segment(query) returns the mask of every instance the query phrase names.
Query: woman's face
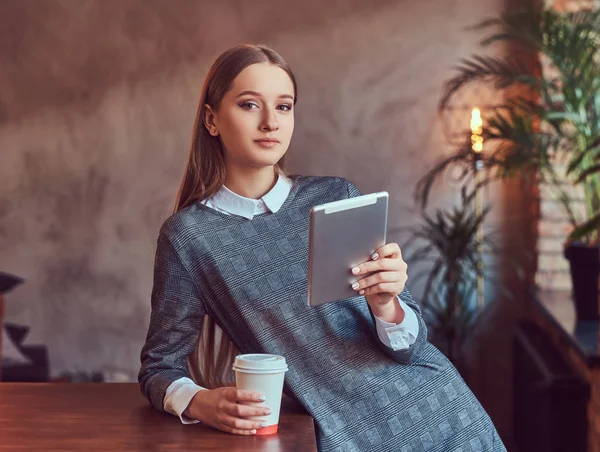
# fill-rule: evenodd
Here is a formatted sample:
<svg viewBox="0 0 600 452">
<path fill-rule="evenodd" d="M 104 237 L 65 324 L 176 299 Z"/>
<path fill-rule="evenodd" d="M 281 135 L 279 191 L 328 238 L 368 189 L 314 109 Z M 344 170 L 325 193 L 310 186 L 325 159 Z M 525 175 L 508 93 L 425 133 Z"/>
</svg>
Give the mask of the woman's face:
<svg viewBox="0 0 600 452">
<path fill-rule="evenodd" d="M 224 95 L 219 110 L 213 113 L 214 117 L 210 118 L 211 112 L 207 109 L 207 127 L 213 136 L 219 135 L 224 147 L 226 165 L 231 165 L 257 168 L 275 165 L 284 155 L 289 146 L 294 127 L 294 89 L 292 81 L 286 72 L 277 66 L 269 63 L 257 63 L 247 67 L 234 79 L 231 89 Z"/>
</svg>

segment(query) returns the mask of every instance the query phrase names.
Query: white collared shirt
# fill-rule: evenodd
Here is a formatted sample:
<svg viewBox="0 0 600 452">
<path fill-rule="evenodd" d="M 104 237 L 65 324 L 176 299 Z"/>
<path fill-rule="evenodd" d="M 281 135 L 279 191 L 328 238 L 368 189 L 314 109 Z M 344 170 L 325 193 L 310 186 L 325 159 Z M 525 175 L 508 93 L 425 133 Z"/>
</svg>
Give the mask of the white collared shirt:
<svg viewBox="0 0 600 452">
<path fill-rule="evenodd" d="M 255 215 L 268 212 L 276 213 L 279 210 L 289 195 L 292 186 L 292 182 L 287 177 L 280 176 L 271 190 L 259 199 L 253 199 L 240 196 L 224 186 L 209 199 L 202 201 L 206 206 L 230 215 L 237 215 L 252 220 Z"/>
<path fill-rule="evenodd" d="M 271 190 L 259 199 L 253 199 L 240 196 L 224 186 L 209 199 L 202 201 L 204 205 L 229 215 L 237 215 L 251 220 L 256 215 L 269 212 L 274 213 L 279 210 L 289 195 L 293 183 L 286 176 L 279 176 L 275 184 Z M 403 322 L 399 324 L 386 322 L 375 316 L 375 323 L 378 336 L 382 343 L 394 350 L 399 350 L 407 348 L 414 343 L 418 335 L 419 329 L 418 320 L 414 311 L 401 300 L 397 298 L 405 314 Z M 183 416 L 183 413 L 196 393 L 201 390 L 208 389 L 197 385 L 189 378 L 180 378 L 167 387 L 163 403 L 165 411 L 178 416 L 184 424 L 199 422 Z"/>
</svg>

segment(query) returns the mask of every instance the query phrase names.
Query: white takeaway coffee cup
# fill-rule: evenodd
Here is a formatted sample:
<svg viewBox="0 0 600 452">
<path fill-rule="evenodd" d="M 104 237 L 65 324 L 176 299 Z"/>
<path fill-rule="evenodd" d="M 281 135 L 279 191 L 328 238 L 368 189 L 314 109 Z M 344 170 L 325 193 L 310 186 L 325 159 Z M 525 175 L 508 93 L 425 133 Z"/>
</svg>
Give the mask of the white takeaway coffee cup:
<svg viewBox="0 0 600 452">
<path fill-rule="evenodd" d="M 244 402 L 244 404 L 255 406 L 263 406 L 268 407 L 271 411 L 270 415 L 249 417 L 249 419 L 266 422 L 266 427 L 257 429 L 257 435 L 267 435 L 276 433 L 278 429 L 279 418 L 285 372 L 289 369 L 283 356 L 268 354 L 245 354 L 236 356 L 232 369 L 235 371 L 236 379 L 236 387 L 239 389 L 257 392 L 265 396 L 265 402 L 256 403 L 252 402 Z"/>
</svg>

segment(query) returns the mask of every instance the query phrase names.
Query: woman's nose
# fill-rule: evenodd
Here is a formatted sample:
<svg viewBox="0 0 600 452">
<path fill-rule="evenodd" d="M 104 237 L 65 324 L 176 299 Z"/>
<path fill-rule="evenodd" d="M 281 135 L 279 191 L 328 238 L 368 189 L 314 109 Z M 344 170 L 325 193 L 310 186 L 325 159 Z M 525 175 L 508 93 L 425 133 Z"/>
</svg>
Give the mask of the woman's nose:
<svg viewBox="0 0 600 452">
<path fill-rule="evenodd" d="M 279 129 L 279 125 L 274 112 L 267 112 L 267 113 L 263 119 L 263 123 L 261 125 L 261 130 L 267 130 L 271 131 Z"/>
</svg>

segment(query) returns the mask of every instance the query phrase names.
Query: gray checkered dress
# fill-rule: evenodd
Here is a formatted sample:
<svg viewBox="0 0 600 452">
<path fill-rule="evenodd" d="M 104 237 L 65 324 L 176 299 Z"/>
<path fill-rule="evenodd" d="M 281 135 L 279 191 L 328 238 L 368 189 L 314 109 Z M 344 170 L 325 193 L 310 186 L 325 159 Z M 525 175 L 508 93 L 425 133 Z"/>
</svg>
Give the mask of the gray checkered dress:
<svg viewBox="0 0 600 452">
<path fill-rule="evenodd" d="M 189 376 L 185 358 L 193 352 L 205 314 L 212 316 L 242 353 L 274 353 L 286 356 L 290 370 L 286 375 L 284 391 L 299 401 L 316 420 L 319 450 L 340 452 L 363 451 L 505 451 L 504 447 L 491 420 L 449 361 L 426 338 L 426 329 L 418 306 L 406 289 L 399 297 L 417 313 L 420 330 L 415 342 L 409 349 L 394 351 L 379 341 L 372 315 L 364 298 L 360 296 L 314 308 L 307 307 L 308 213 L 313 205 L 360 195 L 355 186 L 342 178 L 294 176 L 290 194 L 278 212 L 257 215 L 251 220 L 226 214 L 197 203 L 170 217 L 161 228 L 156 255 L 150 326 L 141 356 L 142 365 L 139 376 L 142 391 L 157 409 L 162 410 L 166 388 L 178 378 Z"/>
</svg>

